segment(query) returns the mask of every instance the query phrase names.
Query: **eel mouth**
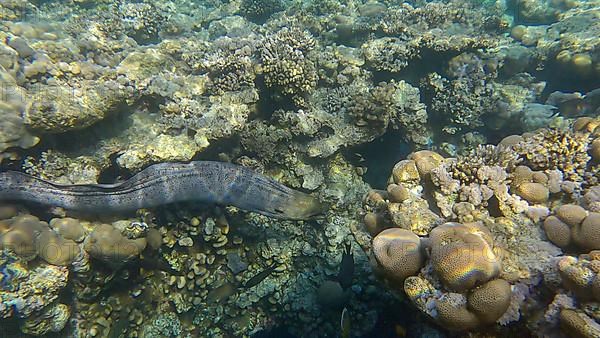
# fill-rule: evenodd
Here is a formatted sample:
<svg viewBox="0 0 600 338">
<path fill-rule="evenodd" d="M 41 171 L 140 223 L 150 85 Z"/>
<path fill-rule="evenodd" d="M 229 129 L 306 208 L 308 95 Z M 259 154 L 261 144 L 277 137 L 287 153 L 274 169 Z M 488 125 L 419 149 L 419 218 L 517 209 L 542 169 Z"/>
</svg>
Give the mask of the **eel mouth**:
<svg viewBox="0 0 600 338">
<path fill-rule="evenodd" d="M 316 198 L 308 194 L 297 192 L 294 195 L 279 212 L 281 212 L 281 217 L 284 218 L 294 220 L 302 220 L 313 219 L 323 215 L 328 210 L 328 206 L 322 203 Z"/>
</svg>

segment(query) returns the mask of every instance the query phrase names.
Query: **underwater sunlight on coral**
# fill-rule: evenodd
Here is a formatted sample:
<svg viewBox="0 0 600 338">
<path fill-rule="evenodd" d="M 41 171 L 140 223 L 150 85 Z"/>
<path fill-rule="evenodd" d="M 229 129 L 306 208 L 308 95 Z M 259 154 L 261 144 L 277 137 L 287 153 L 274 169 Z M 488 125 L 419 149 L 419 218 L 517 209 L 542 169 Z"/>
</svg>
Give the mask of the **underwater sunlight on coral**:
<svg viewBox="0 0 600 338">
<path fill-rule="evenodd" d="M 416 337 L 600 337 L 600 0 L 0 0 L 0 338 L 27 337 L 118 337 L 389 338 Z"/>
</svg>

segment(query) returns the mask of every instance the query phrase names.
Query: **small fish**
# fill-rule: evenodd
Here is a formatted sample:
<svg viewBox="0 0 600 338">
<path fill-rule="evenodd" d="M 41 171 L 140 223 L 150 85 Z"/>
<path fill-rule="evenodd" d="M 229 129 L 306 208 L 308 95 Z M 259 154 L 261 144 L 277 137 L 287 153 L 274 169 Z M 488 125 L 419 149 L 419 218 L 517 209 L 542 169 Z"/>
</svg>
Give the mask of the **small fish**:
<svg viewBox="0 0 600 338">
<path fill-rule="evenodd" d="M 563 102 L 559 104 L 558 109 L 563 116 L 568 117 L 578 117 L 588 115 L 593 112 L 593 107 L 590 103 L 585 100 L 581 98 L 575 98 Z"/>
<path fill-rule="evenodd" d="M 336 279 L 342 287 L 343 289 L 347 289 L 352 285 L 355 266 L 354 265 L 354 260 L 352 252 L 352 247 L 350 242 L 345 243 L 345 248 L 340 265 L 340 269 L 338 275 Z"/>
<path fill-rule="evenodd" d="M 175 270 L 162 256 L 159 255 L 150 257 L 144 256 L 138 261 L 131 262 L 132 265 L 137 264 L 141 267 L 147 270 L 158 270 L 166 272 L 170 274 L 175 275 L 181 276 L 182 272 Z"/>
<path fill-rule="evenodd" d="M 350 337 L 350 333 L 351 325 L 349 312 L 347 308 L 348 307 L 344 307 L 342 311 L 342 312 L 340 320 L 340 329 L 341 335 L 340 333 L 341 338 L 348 338 Z"/>
<path fill-rule="evenodd" d="M 278 263 L 274 262 L 268 267 L 264 270 L 256 274 L 256 275 L 252 277 L 242 285 L 243 288 L 247 289 L 257 285 L 270 275 L 275 269 L 278 265 Z"/>
</svg>

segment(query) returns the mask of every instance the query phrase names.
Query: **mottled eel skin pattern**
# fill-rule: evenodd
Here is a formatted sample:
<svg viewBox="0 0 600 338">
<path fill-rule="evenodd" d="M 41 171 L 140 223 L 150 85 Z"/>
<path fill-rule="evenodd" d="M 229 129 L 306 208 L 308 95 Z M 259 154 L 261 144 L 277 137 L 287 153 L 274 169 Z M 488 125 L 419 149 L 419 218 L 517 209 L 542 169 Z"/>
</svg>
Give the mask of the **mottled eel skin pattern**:
<svg viewBox="0 0 600 338">
<path fill-rule="evenodd" d="M 150 208 L 174 202 L 195 201 L 210 204 L 229 205 L 275 218 L 300 220 L 307 219 L 322 213 L 325 209 L 313 196 L 294 190 L 267 177 L 261 175 L 248 168 L 228 163 L 209 161 L 196 161 L 187 164 L 175 163 L 165 163 L 152 165 L 120 184 L 67 185 L 57 184 L 19 172 L 10 171 L 0 173 L 0 200 L 27 201 L 71 210 L 97 213 L 130 211 L 142 208 Z"/>
</svg>

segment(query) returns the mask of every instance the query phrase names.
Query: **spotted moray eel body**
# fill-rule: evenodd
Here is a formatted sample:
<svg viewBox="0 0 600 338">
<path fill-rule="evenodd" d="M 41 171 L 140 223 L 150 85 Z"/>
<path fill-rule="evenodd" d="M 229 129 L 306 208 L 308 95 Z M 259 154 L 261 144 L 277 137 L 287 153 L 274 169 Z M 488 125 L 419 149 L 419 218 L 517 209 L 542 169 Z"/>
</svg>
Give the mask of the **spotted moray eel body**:
<svg viewBox="0 0 600 338">
<path fill-rule="evenodd" d="M 208 161 L 198 161 L 185 164 L 175 163 L 155 164 L 143 170 L 126 181 L 118 184 L 68 185 L 55 184 L 23 173 L 10 171 L 0 173 L 0 200 L 28 201 L 71 210 L 100 213 L 105 212 L 120 212 L 153 207 L 175 202 L 196 201 L 210 204 L 229 205 L 268 216 L 285 219 L 307 219 L 323 212 L 322 206 L 314 197 L 281 184 L 250 169 L 229 163 Z"/>
</svg>

